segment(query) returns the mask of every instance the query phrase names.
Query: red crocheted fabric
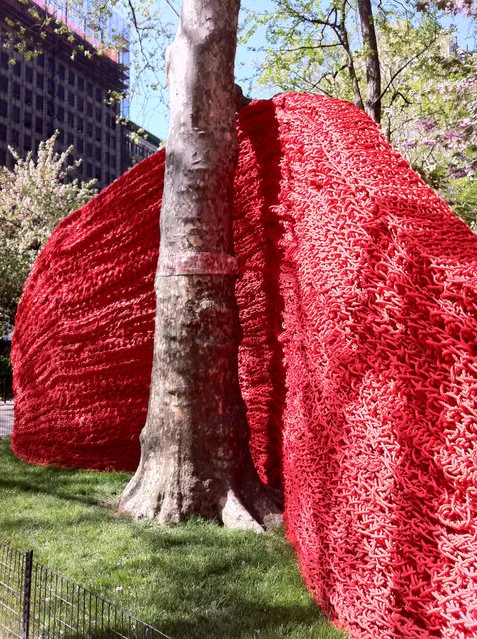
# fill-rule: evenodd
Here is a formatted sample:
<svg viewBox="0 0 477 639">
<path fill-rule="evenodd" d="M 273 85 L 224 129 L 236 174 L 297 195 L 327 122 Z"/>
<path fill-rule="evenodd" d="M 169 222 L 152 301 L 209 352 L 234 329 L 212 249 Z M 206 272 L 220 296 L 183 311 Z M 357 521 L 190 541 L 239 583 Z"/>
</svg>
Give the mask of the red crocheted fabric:
<svg viewBox="0 0 477 639">
<path fill-rule="evenodd" d="M 477 637 L 477 446 L 476 401 L 477 375 L 477 238 L 419 178 L 400 155 L 389 146 L 373 122 L 353 105 L 319 96 L 283 94 L 270 101 L 254 102 L 239 114 L 240 157 L 236 180 L 235 243 L 240 266 L 237 294 L 244 337 L 240 351 L 240 379 L 250 421 L 252 455 L 263 480 L 284 484 L 287 531 L 297 550 L 302 573 L 322 608 L 357 639 L 471 639 Z M 60 225 L 42 253 L 29 280 L 18 312 L 14 340 L 16 415 L 13 443 L 16 454 L 34 462 L 101 468 L 131 468 L 138 462 L 138 433 L 145 418 L 154 310 L 153 285 L 164 158 L 162 152 L 138 165 L 89 204 Z"/>
<path fill-rule="evenodd" d="M 152 361 L 155 298 L 153 287 L 159 241 L 159 218 L 164 171 L 164 151 L 137 165 L 81 209 L 70 215 L 57 227 L 38 258 L 28 279 L 16 314 L 12 353 L 14 372 L 15 416 L 12 444 L 15 454 L 32 463 L 107 470 L 133 470 L 140 460 L 139 434 L 145 422 Z"/>
</svg>

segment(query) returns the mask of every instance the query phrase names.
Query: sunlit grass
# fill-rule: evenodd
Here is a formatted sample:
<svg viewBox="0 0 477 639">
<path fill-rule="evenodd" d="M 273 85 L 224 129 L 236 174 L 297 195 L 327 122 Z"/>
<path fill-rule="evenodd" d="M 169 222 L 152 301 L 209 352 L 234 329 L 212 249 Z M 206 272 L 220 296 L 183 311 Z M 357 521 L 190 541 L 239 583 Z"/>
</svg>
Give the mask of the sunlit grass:
<svg viewBox="0 0 477 639">
<path fill-rule="evenodd" d="M 34 549 L 36 559 L 99 594 L 176 639 L 226 638 L 235 639 L 256 638 L 342 639 L 346 636 L 329 624 L 309 596 L 299 575 L 294 555 L 282 532 L 261 535 L 229 531 L 213 523 L 195 521 L 173 528 L 161 529 L 149 521 L 135 521 L 115 513 L 113 504 L 129 478 L 128 474 L 70 471 L 26 465 L 12 455 L 8 439 L 0 442 L 0 539 L 20 550 Z"/>
</svg>

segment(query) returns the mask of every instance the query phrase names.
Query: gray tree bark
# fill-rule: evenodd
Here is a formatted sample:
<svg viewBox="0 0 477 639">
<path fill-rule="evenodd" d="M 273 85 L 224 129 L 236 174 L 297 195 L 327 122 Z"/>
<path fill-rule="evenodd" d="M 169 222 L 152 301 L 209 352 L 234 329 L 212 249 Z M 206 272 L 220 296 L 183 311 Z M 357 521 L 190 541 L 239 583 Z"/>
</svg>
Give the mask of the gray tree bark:
<svg viewBox="0 0 477 639">
<path fill-rule="evenodd" d="M 381 120 L 381 73 L 376 34 L 372 9 L 371 0 L 358 0 L 358 6 L 360 17 L 361 30 L 364 44 L 366 48 L 366 58 L 365 62 L 366 66 L 367 93 L 365 109 L 368 114 L 376 123 L 380 124 Z"/>
<path fill-rule="evenodd" d="M 250 455 L 245 410 L 238 383 L 237 353 L 239 332 L 238 313 L 234 296 L 236 269 L 232 237 L 233 179 L 237 156 L 235 116 L 234 67 L 239 0 L 184 0 L 178 33 L 168 52 L 167 73 L 170 96 L 170 124 L 166 150 L 166 167 L 162 209 L 160 254 L 155 283 L 157 303 L 153 367 L 147 421 L 141 435 L 141 459 L 138 469 L 120 499 L 119 509 L 138 517 L 150 517 L 162 524 L 177 523 L 193 515 L 221 520 L 226 526 L 259 530 L 281 523 L 281 514 L 256 474 Z"/>
</svg>

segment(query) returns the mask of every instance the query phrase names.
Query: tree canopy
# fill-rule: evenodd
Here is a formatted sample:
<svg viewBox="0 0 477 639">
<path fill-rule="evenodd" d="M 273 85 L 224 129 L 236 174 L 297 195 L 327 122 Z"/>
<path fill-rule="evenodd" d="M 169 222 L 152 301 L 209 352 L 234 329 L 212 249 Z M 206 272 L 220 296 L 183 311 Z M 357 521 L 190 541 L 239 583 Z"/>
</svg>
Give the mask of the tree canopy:
<svg viewBox="0 0 477 639">
<path fill-rule="evenodd" d="M 474 53 L 458 48 L 454 31 L 444 25 L 443 20 L 449 12 L 465 14 L 472 21 L 476 16 L 474 3 L 425 3 L 385 1 L 371 7 L 371 17 L 376 37 L 374 61 L 370 57 L 370 46 L 363 25 L 360 2 L 307 0 L 275 0 L 275 11 L 265 14 L 249 13 L 241 37 L 247 43 L 258 29 L 264 30 L 266 43 L 258 69 L 258 83 L 272 89 L 315 92 L 349 100 L 367 111 L 381 125 L 388 139 L 402 151 L 426 180 L 441 193 L 468 223 L 475 219 L 475 201 L 477 194 L 475 187 L 477 115 L 477 59 Z M 370 70 L 375 73 L 376 61 L 379 66 L 379 85 L 374 79 L 370 85 Z"/>
</svg>

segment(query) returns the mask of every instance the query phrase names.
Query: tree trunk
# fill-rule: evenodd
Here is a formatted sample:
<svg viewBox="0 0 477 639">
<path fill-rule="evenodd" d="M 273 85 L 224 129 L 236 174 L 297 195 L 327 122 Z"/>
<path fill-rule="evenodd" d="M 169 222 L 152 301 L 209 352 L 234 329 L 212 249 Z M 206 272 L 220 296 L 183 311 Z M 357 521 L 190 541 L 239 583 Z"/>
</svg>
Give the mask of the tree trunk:
<svg viewBox="0 0 477 639">
<path fill-rule="evenodd" d="M 178 33 L 168 52 L 167 69 L 171 109 L 161 221 L 160 254 L 155 284 L 157 302 L 153 368 L 147 422 L 141 434 L 141 459 L 138 469 L 120 499 L 119 508 L 137 517 L 150 517 L 162 524 L 177 523 L 193 515 L 222 520 L 226 526 L 260 530 L 280 523 L 281 515 L 256 475 L 250 455 L 245 410 L 238 383 L 237 351 L 239 330 L 238 315 L 234 294 L 236 271 L 232 237 L 233 181 L 237 155 L 235 120 L 234 66 L 239 0 L 184 0 Z"/>
<path fill-rule="evenodd" d="M 376 34 L 372 9 L 371 0 L 358 0 L 358 4 L 363 42 L 366 48 L 366 74 L 367 84 L 366 111 L 375 122 L 379 124 L 381 120 L 381 78 L 380 65 Z"/>
<path fill-rule="evenodd" d="M 354 104 L 364 111 L 365 107 L 362 98 L 358 80 L 354 63 L 353 55 L 351 50 L 346 23 L 346 8 L 347 2 L 343 2 L 340 7 L 338 28 L 338 36 L 345 53 L 346 64 L 354 95 Z"/>
</svg>

